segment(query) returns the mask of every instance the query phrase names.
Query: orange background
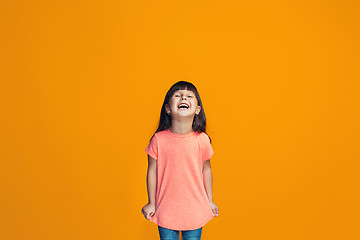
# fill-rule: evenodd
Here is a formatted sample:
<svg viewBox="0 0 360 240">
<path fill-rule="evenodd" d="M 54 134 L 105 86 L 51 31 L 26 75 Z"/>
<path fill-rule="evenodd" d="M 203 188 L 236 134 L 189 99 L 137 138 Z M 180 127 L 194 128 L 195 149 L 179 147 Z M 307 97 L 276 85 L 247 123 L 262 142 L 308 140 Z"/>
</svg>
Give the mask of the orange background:
<svg viewBox="0 0 360 240">
<path fill-rule="evenodd" d="M 0 77 L 1 125 L 0 164 L 1 210 L 0 239 L 52 239 L 159 239 L 157 226 L 144 218 L 140 210 L 147 202 L 146 176 L 147 160 L 145 149 L 156 128 L 165 94 L 172 84 L 180 80 L 190 81 L 199 89 L 207 119 L 207 130 L 213 141 L 214 155 L 212 159 L 214 203 L 219 207 L 219 215 L 204 226 L 202 239 L 291 240 L 360 239 L 359 158 L 359 75 L 360 9 L 358 1 L 82 1 L 36 1 L 3 1 L 1 5 L 1 66 Z"/>
</svg>

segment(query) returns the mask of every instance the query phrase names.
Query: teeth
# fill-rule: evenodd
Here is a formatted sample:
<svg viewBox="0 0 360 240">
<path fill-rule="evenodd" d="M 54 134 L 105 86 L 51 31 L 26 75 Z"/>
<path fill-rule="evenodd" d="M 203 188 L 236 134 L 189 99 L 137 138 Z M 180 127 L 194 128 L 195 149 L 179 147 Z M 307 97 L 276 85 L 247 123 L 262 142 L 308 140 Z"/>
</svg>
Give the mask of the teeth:
<svg viewBox="0 0 360 240">
<path fill-rule="evenodd" d="M 181 104 L 177 107 L 180 109 L 188 109 L 189 107 L 185 104 Z"/>
<path fill-rule="evenodd" d="M 178 107 L 184 106 L 188 108 L 188 105 L 186 104 L 180 104 Z"/>
</svg>

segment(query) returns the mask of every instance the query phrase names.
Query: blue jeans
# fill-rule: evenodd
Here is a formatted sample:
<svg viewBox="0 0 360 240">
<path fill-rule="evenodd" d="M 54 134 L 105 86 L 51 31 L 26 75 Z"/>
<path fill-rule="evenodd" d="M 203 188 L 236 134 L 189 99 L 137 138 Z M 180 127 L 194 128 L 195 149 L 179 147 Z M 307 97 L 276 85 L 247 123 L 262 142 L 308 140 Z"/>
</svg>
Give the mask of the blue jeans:
<svg viewBox="0 0 360 240">
<path fill-rule="evenodd" d="M 162 240 L 179 240 L 179 232 L 180 230 L 174 230 L 165 228 L 158 225 L 159 232 L 160 238 Z M 182 240 L 200 240 L 201 238 L 202 230 L 202 226 L 201 228 L 193 230 L 181 230 L 182 237 Z"/>
</svg>

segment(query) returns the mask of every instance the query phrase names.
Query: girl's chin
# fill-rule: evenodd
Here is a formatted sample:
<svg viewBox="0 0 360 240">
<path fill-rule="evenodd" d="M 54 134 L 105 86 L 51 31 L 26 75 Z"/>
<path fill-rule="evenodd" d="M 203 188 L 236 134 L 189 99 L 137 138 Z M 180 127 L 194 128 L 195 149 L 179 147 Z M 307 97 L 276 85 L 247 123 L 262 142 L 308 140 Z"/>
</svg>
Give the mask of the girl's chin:
<svg viewBox="0 0 360 240">
<path fill-rule="evenodd" d="M 179 112 L 175 115 L 182 117 L 194 117 L 195 114 L 191 114 L 190 112 L 180 112 L 179 114 Z"/>
</svg>

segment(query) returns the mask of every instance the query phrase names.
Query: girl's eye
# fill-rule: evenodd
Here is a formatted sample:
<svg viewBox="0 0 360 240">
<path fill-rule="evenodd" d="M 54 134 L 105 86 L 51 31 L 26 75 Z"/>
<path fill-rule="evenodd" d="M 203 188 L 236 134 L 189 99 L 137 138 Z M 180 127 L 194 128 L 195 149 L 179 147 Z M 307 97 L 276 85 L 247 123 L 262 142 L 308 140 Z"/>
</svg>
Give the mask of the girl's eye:
<svg viewBox="0 0 360 240">
<path fill-rule="evenodd" d="M 176 94 L 177 95 L 173 95 L 176 97 L 180 97 L 180 95 Z M 188 97 L 194 97 L 192 95 L 188 95 Z"/>
</svg>

